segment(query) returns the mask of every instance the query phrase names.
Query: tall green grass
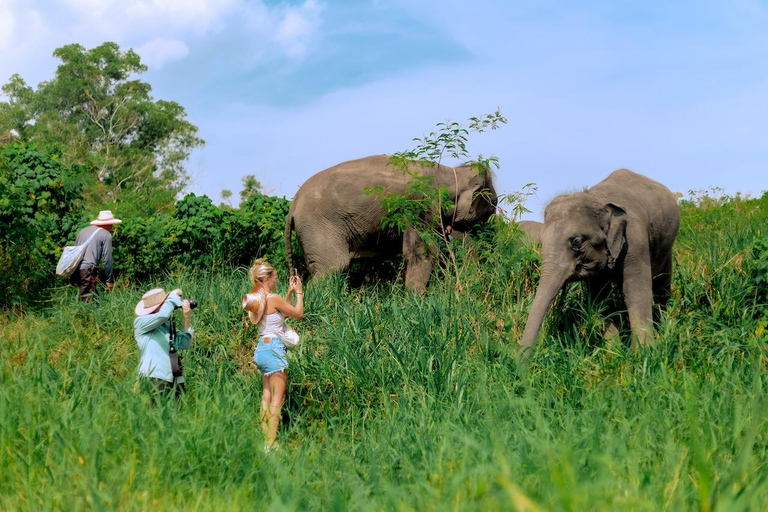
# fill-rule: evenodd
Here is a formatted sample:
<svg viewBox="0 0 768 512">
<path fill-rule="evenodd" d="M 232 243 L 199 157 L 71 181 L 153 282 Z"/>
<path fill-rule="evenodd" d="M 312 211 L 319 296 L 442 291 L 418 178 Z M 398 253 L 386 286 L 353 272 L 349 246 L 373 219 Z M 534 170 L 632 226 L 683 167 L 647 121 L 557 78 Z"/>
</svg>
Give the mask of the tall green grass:
<svg viewBox="0 0 768 512">
<path fill-rule="evenodd" d="M 198 337 L 184 359 L 189 388 L 184 400 L 151 408 L 136 379 L 137 351 L 131 328 L 134 306 L 143 289 L 119 287 L 91 305 L 77 304 L 75 289 L 62 289 L 56 302 L 40 313 L 4 318 L 0 333 L 0 510 L 140 509 L 219 510 L 427 510 L 760 510 L 768 500 L 768 430 L 766 336 L 758 323 L 766 312 L 749 281 L 749 246 L 764 234 L 765 208 L 743 200 L 738 212 L 732 204 L 686 206 L 679 239 L 672 302 L 660 318 L 654 345 L 636 354 L 621 344 L 606 345 L 600 335 L 602 305 L 584 304 L 578 285 L 563 296 L 545 324 L 546 335 L 530 360 L 521 366 L 514 357 L 536 282 L 537 256 L 515 236 L 504 236 L 481 263 L 464 257 L 456 279 L 435 277 L 423 298 L 386 283 L 350 289 L 341 275 L 306 285 L 306 319 L 295 324 L 303 335 L 302 347 L 290 354 L 288 393 L 280 433 L 281 450 L 265 454 L 258 419 L 262 383 L 250 360 L 257 331 L 245 322 L 239 303 L 249 284 L 244 270 L 227 275 L 172 275 L 159 285 L 181 288 L 200 302 L 192 317 Z"/>
</svg>

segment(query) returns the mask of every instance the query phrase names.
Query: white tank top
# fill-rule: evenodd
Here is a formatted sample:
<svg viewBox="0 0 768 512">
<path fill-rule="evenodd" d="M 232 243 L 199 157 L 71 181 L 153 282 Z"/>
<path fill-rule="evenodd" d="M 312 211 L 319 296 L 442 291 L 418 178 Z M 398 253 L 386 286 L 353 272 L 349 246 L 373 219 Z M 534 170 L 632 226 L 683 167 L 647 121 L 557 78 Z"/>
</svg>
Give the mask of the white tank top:
<svg viewBox="0 0 768 512">
<path fill-rule="evenodd" d="M 258 324 L 259 337 L 280 337 L 284 331 L 285 322 L 284 315 L 278 311 L 264 315 Z"/>
</svg>

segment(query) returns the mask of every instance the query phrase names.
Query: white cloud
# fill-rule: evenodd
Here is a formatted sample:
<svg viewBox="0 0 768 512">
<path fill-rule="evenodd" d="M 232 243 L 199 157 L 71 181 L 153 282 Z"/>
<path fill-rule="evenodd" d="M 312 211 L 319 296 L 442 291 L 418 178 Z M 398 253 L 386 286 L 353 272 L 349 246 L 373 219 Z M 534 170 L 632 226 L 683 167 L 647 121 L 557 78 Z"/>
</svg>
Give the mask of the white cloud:
<svg viewBox="0 0 768 512">
<path fill-rule="evenodd" d="M 112 40 L 137 38 L 160 37 L 202 36 L 208 33 L 223 30 L 227 17 L 233 13 L 249 8 L 249 3 L 245 0 L 60 0 L 58 8 L 62 26 L 70 27 L 79 25 L 80 32 L 88 34 L 97 33 Z M 44 10 L 50 15 L 54 10 L 48 7 Z"/>
<path fill-rule="evenodd" d="M 306 54 L 309 44 L 315 36 L 321 23 L 321 14 L 325 6 L 313 0 L 306 0 L 303 5 L 298 8 L 289 8 L 285 12 L 277 26 L 275 39 L 282 47 L 288 57 L 301 57 Z"/>
<path fill-rule="evenodd" d="M 192 30 L 199 35 L 211 30 L 221 29 L 223 19 L 234 12 L 248 8 L 248 4 L 241 0 L 141 0 L 126 3 L 125 12 L 129 17 L 151 23 L 159 23 L 169 27 Z"/>
<path fill-rule="evenodd" d="M 150 69 L 160 69 L 167 63 L 176 60 L 184 59 L 189 53 L 189 48 L 184 42 L 176 40 L 172 40 L 161 38 L 156 38 L 136 48 L 136 52 L 141 56 L 143 63 L 147 65 Z"/>
<path fill-rule="evenodd" d="M 115 0 L 64 0 L 62 3 L 69 6 L 73 10 L 78 13 L 79 16 L 84 16 L 94 20 L 103 17 L 115 4 Z"/>
<path fill-rule="evenodd" d="M 189 55 L 205 62 L 206 51 L 214 45 L 233 44 L 229 55 L 229 69 L 242 73 L 253 69 L 266 60 L 303 58 L 311 48 L 316 51 L 322 11 L 326 7 L 318 0 L 306 0 L 299 4 L 266 5 L 264 0 L 0 0 L 0 84 L 14 73 L 18 73 L 31 85 L 50 78 L 59 62 L 51 54 L 57 47 L 76 42 L 88 49 L 112 40 L 124 50 L 135 48 L 152 70 Z"/>
</svg>

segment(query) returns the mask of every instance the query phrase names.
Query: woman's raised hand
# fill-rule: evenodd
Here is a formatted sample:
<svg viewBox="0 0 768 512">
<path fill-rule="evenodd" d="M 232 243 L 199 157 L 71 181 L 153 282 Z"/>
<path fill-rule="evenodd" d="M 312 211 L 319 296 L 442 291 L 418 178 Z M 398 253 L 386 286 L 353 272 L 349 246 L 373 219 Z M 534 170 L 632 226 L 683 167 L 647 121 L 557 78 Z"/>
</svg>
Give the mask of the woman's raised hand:
<svg viewBox="0 0 768 512">
<path fill-rule="evenodd" d="M 302 284 L 301 279 L 298 275 L 294 275 L 290 277 L 289 282 L 289 288 L 296 291 L 297 295 L 299 293 L 303 293 L 302 288 Z"/>
</svg>

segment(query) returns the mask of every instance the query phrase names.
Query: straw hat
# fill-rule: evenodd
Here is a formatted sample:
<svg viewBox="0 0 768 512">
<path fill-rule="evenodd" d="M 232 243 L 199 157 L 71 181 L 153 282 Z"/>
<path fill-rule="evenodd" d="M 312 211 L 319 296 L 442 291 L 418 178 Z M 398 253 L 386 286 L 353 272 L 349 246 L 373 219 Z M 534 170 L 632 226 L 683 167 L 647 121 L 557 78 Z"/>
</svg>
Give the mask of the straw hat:
<svg viewBox="0 0 768 512">
<path fill-rule="evenodd" d="M 122 223 L 122 220 L 114 218 L 113 213 L 109 210 L 103 210 L 105 211 L 100 211 L 97 219 L 90 222 L 90 224 L 98 226 L 102 226 L 118 224 Z"/>
<path fill-rule="evenodd" d="M 166 292 L 161 288 L 156 288 L 145 293 L 135 307 L 135 311 L 136 315 L 141 316 L 151 314 L 158 310 L 170 293 L 171 292 Z"/>
<path fill-rule="evenodd" d="M 256 281 L 253 286 L 250 292 L 243 297 L 242 308 L 247 311 L 254 314 L 256 316 L 254 323 L 258 323 L 261 319 L 265 311 L 267 303 L 267 292 L 265 286 L 260 281 Z"/>
</svg>

